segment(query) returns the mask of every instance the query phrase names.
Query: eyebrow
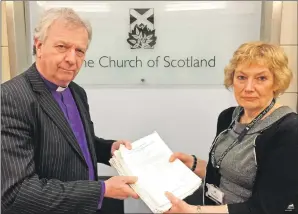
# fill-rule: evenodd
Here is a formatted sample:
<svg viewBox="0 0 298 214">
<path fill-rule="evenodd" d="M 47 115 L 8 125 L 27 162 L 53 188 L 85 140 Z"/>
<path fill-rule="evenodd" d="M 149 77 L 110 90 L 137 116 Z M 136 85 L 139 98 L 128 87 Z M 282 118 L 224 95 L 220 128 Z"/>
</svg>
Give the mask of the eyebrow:
<svg viewBox="0 0 298 214">
<path fill-rule="evenodd" d="M 263 71 L 262 71 L 255 75 L 261 75 L 267 73 L 267 71 L 265 70 Z"/>
<path fill-rule="evenodd" d="M 85 53 L 87 49 L 82 48 L 78 47 L 76 48 L 75 49 L 75 50 L 84 52 Z"/>
<path fill-rule="evenodd" d="M 54 43 L 57 44 L 61 43 L 67 46 L 72 46 L 70 44 L 64 41 L 60 40 L 59 40 L 56 42 Z M 87 48 L 88 47 L 84 48 L 80 46 L 76 46 L 76 48 L 74 49 L 79 50 L 86 52 Z"/>
<path fill-rule="evenodd" d="M 67 45 L 68 43 L 61 40 L 59 40 L 55 42 L 55 44 L 62 43 Z"/>
<path fill-rule="evenodd" d="M 255 75 L 261 75 L 269 71 L 266 70 L 264 70 L 260 72 Z M 238 72 L 242 74 L 246 75 L 243 71 L 239 70 L 234 71 L 237 72 Z"/>
</svg>

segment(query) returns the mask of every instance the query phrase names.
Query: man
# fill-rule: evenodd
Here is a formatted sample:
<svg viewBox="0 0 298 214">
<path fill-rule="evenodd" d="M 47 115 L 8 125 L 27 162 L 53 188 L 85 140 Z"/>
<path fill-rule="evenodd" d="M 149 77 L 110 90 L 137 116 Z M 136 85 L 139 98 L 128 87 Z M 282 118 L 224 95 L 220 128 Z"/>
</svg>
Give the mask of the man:
<svg viewBox="0 0 298 214">
<path fill-rule="evenodd" d="M 129 197 L 138 198 L 138 195 L 127 185 L 136 182 L 136 178 L 119 176 L 113 177 L 106 181 L 97 181 L 97 162 L 108 164 L 113 153 L 122 143 L 129 149 L 131 143 L 123 141 L 104 140 L 95 136 L 93 124 L 90 117 L 89 108 L 86 94 L 83 88 L 72 82 L 82 66 L 91 37 L 91 27 L 78 16 L 71 8 L 50 9 L 45 13 L 35 31 L 34 40 L 34 52 L 37 61 L 25 72 L 2 85 L 1 96 L 2 107 L 1 112 L 1 169 L 2 177 L 1 181 L 2 205 L 2 213 L 81 213 L 95 213 L 100 207 L 104 197 L 123 199 Z"/>
</svg>

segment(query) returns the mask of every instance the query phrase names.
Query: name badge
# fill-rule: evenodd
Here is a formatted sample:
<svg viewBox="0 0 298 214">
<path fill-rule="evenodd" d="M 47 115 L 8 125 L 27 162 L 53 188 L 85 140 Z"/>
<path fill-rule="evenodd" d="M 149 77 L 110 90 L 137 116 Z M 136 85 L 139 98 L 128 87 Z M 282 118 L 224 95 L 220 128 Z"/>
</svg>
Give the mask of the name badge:
<svg viewBox="0 0 298 214">
<path fill-rule="evenodd" d="M 206 183 L 206 188 L 207 186 L 208 190 L 205 195 L 217 204 L 221 205 L 222 203 L 223 205 L 223 200 L 224 194 L 220 189 L 212 184 L 210 184 Z"/>
</svg>

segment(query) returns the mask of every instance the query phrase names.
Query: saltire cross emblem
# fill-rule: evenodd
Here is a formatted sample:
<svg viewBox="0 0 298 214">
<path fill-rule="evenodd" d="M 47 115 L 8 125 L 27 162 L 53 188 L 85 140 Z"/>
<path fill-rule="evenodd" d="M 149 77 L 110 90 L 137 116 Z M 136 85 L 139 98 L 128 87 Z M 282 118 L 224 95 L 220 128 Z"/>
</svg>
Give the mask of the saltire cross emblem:
<svg viewBox="0 0 298 214">
<path fill-rule="evenodd" d="M 129 12 L 130 16 L 129 37 L 127 41 L 130 45 L 131 49 L 153 49 L 155 44 L 156 44 L 156 39 L 154 25 L 154 9 L 152 8 L 142 8 L 140 9 L 130 9 Z"/>
</svg>

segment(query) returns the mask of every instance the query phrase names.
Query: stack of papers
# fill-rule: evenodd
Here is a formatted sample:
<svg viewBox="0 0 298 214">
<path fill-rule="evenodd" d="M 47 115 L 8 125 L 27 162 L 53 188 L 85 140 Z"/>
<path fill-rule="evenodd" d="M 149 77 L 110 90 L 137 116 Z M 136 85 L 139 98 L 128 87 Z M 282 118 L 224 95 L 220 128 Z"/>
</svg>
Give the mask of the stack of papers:
<svg viewBox="0 0 298 214">
<path fill-rule="evenodd" d="M 153 213 L 163 213 L 169 210 L 172 205 L 165 195 L 166 191 L 173 193 L 178 198 L 183 199 L 192 194 L 200 187 L 202 180 L 178 159 L 170 163 L 169 158 L 173 153 L 160 137 L 157 132 L 153 132 L 153 133 L 132 143 L 132 149 L 130 150 L 126 149 L 123 145 L 115 152 L 113 157 L 110 159 L 110 163 L 117 171 L 119 175 L 130 176 L 137 176 L 138 178 L 137 182 L 131 186 Z"/>
</svg>

